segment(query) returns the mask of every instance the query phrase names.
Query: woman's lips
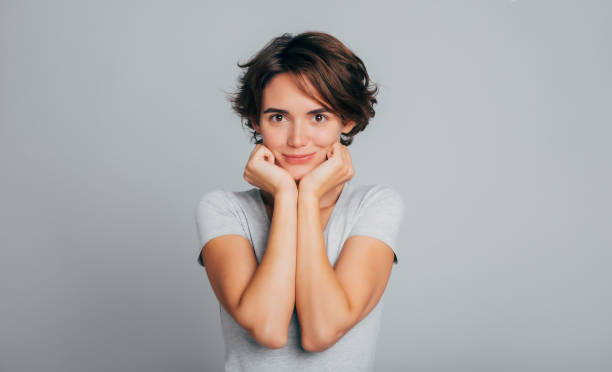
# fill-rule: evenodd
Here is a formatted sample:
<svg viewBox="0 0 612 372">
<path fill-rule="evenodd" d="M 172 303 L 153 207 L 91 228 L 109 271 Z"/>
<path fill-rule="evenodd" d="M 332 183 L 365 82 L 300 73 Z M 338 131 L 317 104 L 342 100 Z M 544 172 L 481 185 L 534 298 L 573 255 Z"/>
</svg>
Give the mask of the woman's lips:
<svg viewBox="0 0 612 372">
<path fill-rule="evenodd" d="M 316 153 L 313 153 L 309 154 L 297 156 L 294 156 L 283 154 L 284 157 L 288 163 L 295 164 L 299 164 L 306 163 L 312 159 Z"/>
</svg>

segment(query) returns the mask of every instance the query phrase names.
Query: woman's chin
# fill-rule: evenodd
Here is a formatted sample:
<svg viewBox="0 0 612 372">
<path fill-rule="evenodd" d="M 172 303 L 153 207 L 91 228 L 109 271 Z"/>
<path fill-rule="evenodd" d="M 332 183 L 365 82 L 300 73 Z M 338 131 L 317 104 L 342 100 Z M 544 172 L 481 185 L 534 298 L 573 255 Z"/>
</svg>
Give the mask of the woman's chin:
<svg viewBox="0 0 612 372">
<path fill-rule="evenodd" d="M 321 163 L 316 164 L 283 164 L 282 166 L 293 178 L 297 182 L 314 169 Z"/>
<path fill-rule="evenodd" d="M 301 180 L 307 173 L 306 172 L 302 173 L 302 172 L 299 173 L 295 172 L 291 172 L 291 174 L 294 180 L 297 181 Z"/>
<path fill-rule="evenodd" d="M 310 169 L 305 169 L 301 170 L 293 169 L 289 169 L 287 170 L 296 182 L 300 180 L 307 174 L 312 170 Z"/>
</svg>

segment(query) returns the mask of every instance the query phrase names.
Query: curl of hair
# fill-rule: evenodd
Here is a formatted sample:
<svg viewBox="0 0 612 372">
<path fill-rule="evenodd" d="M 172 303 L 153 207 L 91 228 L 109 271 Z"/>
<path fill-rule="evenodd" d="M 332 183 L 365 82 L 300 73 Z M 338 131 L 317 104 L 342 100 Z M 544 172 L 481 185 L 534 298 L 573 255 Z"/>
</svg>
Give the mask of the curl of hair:
<svg viewBox="0 0 612 372">
<path fill-rule="evenodd" d="M 256 144 L 262 143 L 261 134 L 256 131 L 252 122 L 259 123 L 264 88 L 271 78 L 280 73 L 290 73 L 300 90 L 340 117 L 344 124 L 350 121 L 355 121 L 355 125 L 350 132 L 341 134 L 340 143 L 348 147 L 352 142 L 355 135 L 364 130 L 375 115 L 374 106 L 377 102 L 378 85 L 371 81 L 363 61 L 334 36 L 322 32 L 310 31 L 293 36 L 288 32 L 272 39 L 257 54 L 244 64 L 237 63 L 237 66 L 245 70 L 238 80 L 238 85 L 235 93 L 229 93 L 227 98 L 231 102 L 233 111 L 239 115 L 243 126 L 251 132 L 251 139 Z M 309 90 L 311 85 L 317 92 Z"/>
</svg>

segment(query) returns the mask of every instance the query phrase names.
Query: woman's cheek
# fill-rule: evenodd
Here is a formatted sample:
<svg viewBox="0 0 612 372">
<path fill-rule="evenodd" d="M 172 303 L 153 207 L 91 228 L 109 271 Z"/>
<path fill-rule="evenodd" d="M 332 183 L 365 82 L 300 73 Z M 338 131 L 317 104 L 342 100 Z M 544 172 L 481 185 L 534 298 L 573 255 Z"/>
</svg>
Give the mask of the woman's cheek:
<svg viewBox="0 0 612 372">
<path fill-rule="evenodd" d="M 325 134 L 324 135 L 320 135 L 316 137 L 315 138 L 315 142 L 317 146 L 317 147 L 327 149 L 331 147 L 338 139 L 339 141 L 339 135 L 337 139 L 335 135 Z"/>
</svg>

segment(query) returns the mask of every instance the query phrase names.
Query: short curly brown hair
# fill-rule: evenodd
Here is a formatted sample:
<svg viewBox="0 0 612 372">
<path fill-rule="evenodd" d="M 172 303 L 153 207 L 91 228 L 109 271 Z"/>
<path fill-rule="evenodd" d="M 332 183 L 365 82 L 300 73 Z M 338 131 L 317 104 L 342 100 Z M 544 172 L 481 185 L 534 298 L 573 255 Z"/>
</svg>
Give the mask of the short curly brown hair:
<svg viewBox="0 0 612 372">
<path fill-rule="evenodd" d="M 340 143 L 346 146 L 351 144 L 355 135 L 364 130 L 375 113 L 373 106 L 377 103 L 378 86 L 371 81 L 364 64 L 361 59 L 336 38 L 326 33 L 312 31 L 293 35 L 286 33 L 274 38 L 250 60 L 243 64 L 237 63 L 238 67 L 247 69 L 240 78 L 236 92 L 227 94 L 233 109 L 241 118 L 242 123 L 250 132 L 255 144 L 262 143 L 261 134 L 255 130 L 252 123 L 259 121 L 264 88 L 271 78 L 280 73 L 290 73 L 301 90 L 341 118 L 344 125 L 349 121 L 355 121 L 355 126 L 346 134 L 342 133 Z M 321 102 L 309 89 L 306 82 L 310 82 L 319 95 L 325 101 Z"/>
</svg>

